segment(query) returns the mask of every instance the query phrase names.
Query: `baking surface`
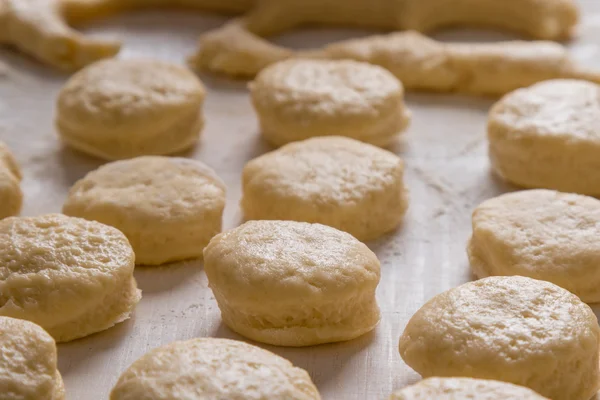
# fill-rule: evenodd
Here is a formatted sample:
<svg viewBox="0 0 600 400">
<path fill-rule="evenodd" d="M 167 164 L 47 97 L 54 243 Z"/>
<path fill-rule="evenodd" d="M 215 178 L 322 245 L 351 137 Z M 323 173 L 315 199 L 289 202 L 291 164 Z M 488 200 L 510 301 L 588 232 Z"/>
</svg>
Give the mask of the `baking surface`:
<svg viewBox="0 0 600 400">
<path fill-rule="evenodd" d="M 495 100 L 461 96 L 409 93 L 406 100 L 413 113 L 413 122 L 404 136 L 392 150 L 406 161 L 406 182 L 410 190 L 410 206 L 403 225 L 397 232 L 369 245 L 382 261 L 382 278 L 377 292 L 383 318 L 376 331 L 351 342 L 296 349 L 263 346 L 308 370 L 324 399 L 373 400 L 385 399 L 392 391 L 418 380 L 419 376 L 402 362 L 397 349 L 397 341 L 407 321 L 422 304 L 436 294 L 470 280 L 465 244 L 470 234 L 470 213 L 483 200 L 513 189 L 490 174 L 486 151 L 485 128 L 487 112 Z M 242 339 L 223 325 L 200 262 L 187 262 L 164 267 L 136 268 L 135 275 L 144 295 L 132 319 L 109 330 L 71 343 L 59 345 L 59 368 L 64 377 L 69 400 L 105 400 L 121 372 L 148 350 L 173 341 L 205 336 Z M 4 49 L 0 49 L 0 138 L 12 148 L 24 171 L 25 215 L 60 212 L 70 185 L 103 163 L 63 147 L 57 139 L 53 124 L 55 95 L 68 77 Z M 184 155 L 201 160 L 216 170 L 228 187 L 224 227 L 231 228 L 242 222 L 238 204 L 241 194 L 240 175 L 245 162 L 271 149 L 259 137 L 257 124 L 244 83 L 206 75 L 200 75 L 208 90 L 205 112 L 207 123 L 200 144 Z M 221 25 L 226 18 L 204 14 L 169 12 L 142 12 L 109 19 L 88 27 L 88 31 L 105 36 L 123 38 L 125 45 L 120 57 L 151 57 L 182 63 L 195 46 L 198 34 Z M 583 12 L 580 36 L 570 44 L 576 57 L 586 64 L 600 66 L 600 3 L 594 0 L 580 1 Z M 307 30 L 279 37 L 279 42 L 298 47 L 308 47 L 335 40 L 365 34 L 354 30 Z M 445 40 L 499 40 L 513 37 L 495 33 L 454 31 L 436 35 Z"/>
</svg>

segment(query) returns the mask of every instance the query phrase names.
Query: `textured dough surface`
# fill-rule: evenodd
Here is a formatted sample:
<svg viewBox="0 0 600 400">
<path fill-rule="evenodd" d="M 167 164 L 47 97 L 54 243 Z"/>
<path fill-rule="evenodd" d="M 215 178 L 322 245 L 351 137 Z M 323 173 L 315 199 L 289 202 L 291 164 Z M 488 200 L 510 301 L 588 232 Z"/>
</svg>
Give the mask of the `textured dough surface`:
<svg viewBox="0 0 600 400">
<path fill-rule="evenodd" d="M 109 163 L 90 173 L 72 187 L 63 208 L 65 214 L 97 221 L 117 228 L 126 235 L 134 250 L 137 264 L 153 265 L 202 256 L 202 251 L 212 237 L 221 231 L 222 217 L 225 201 L 225 185 L 211 169 L 199 161 L 170 157 L 146 156 Z"/>
<path fill-rule="evenodd" d="M 493 170 L 504 179 L 520 186 L 531 188 L 543 188 L 592 195 L 600 195 L 600 174 L 596 173 L 600 168 L 600 133 L 597 128 L 600 124 L 600 86 L 593 83 L 576 80 L 551 80 L 509 93 L 492 107 L 489 115 L 488 126 L 489 154 Z"/>
<path fill-rule="evenodd" d="M 181 400 L 195 399 L 200 400 L 320 400 L 319 394 L 306 371 L 293 366 L 289 361 L 263 349 L 241 342 L 226 339 L 200 338 L 181 342 L 177 342 L 152 350 L 133 363 L 120 377 L 110 396 L 110 400 L 154 400 L 158 399 Z"/>
<path fill-rule="evenodd" d="M 57 214 L 49 214 L 37 217 L 12 217 L 0 221 L 0 315 L 29 320 L 38 324 L 45 329 L 58 341 L 70 341 L 106 329 L 127 318 L 141 297 L 132 275 L 134 266 L 134 253 L 124 235 L 116 229 L 99 223 Z"/>
<path fill-rule="evenodd" d="M 472 270 L 480 278 L 495 275 L 519 275 L 549 281 L 566 289 L 577 295 L 583 302 L 592 303 L 600 301 L 600 272 L 597 267 L 600 263 L 600 245 L 597 239 L 600 235 L 600 200 L 586 196 L 540 189 L 510 193 L 485 201 L 474 210 L 472 222 L 474 232 L 467 247 Z"/>
<path fill-rule="evenodd" d="M 503 382 L 488 380 L 465 378 L 428 378 L 394 393 L 388 400 L 466 400 L 470 399 L 477 400 L 549 400 L 544 397 L 529 389 L 519 386 Z"/>
<path fill-rule="evenodd" d="M 269 142 L 277 146 L 318 136 L 343 136 L 382 146 L 388 145 L 409 123 L 410 115 L 405 106 L 403 86 L 392 74 L 380 67 L 353 61 L 303 60 L 288 60 L 273 65 L 262 71 L 250 85 L 252 101 L 260 121 L 262 134 Z"/>
<path fill-rule="evenodd" d="M 65 392 L 62 378 L 57 368 L 57 351 L 54 339 L 45 331 L 37 325 L 28 321 L 6 317 L 0 317 L 0 397 L 4 400 L 65 400 Z"/>
<path fill-rule="evenodd" d="M 518 276 L 506 277 L 491 277 L 467 283 L 436 296 L 428 302 L 412 317 L 400 339 L 400 353 L 405 362 L 424 377 L 448 377 L 459 376 L 503 381 L 527 387 L 553 400 L 588 400 L 599 388 L 599 351 L 598 344 L 600 332 L 596 318 L 591 309 L 571 293 L 551 283 Z"/>
<path fill-rule="evenodd" d="M 20 182 L 22 177 L 20 168 L 10 150 L 4 143 L 0 141 L 0 219 L 19 214 L 23 203 L 23 194 L 20 186 Z"/>
<path fill-rule="evenodd" d="M 202 107 L 205 95 L 205 89 L 197 77 L 185 67 L 154 60 L 115 60 L 100 61 L 75 74 L 65 85 L 58 96 L 56 122 L 61 138 L 69 145 L 79 150 L 104 159 L 121 159 L 144 155 L 154 155 L 169 154 L 184 150 L 196 143 L 203 125 Z"/>
<path fill-rule="evenodd" d="M 362 241 L 371 240 L 393 230 L 399 225 L 408 206 L 408 196 L 403 180 L 404 165 L 401 159 L 392 153 L 374 146 L 351 139 L 340 137 L 321 137 L 288 144 L 279 149 L 250 161 L 243 170 L 243 194 L 241 205 L 246 219 L 292 220 L 325 224 L 349 233 Z"/>
<path fill-rule="evenodd" d="M 379 310 L 374 294 L 380 278 L 380 265 L 376 255 L 363 244 L 348 234 L 323 225 L 289 221 L 250 221 L 236 228 L 214 237 L 204 251 L 205 271 L 221 312 L 223 320 L 231 329 L 251 339 L 271 344 L 289 346 L 304 346 L 352 339 L 372 330 L 379 321 Z"/>
</svg>

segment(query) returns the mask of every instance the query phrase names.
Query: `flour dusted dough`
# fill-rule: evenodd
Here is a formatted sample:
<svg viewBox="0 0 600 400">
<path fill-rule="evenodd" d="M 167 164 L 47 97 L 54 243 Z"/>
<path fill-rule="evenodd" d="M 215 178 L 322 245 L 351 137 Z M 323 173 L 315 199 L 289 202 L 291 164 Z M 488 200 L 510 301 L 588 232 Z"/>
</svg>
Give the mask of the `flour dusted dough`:
<svg viewBox="0 0 600 400">
<path fill-rule="evenodd" d="M 493 170 L 500 176 L 508 181 L 523 187 L 552 189 L 596 196 L 600 195 L 600 135 L 598 128 L 600 124 L 600 86 L 593 83 L 576 80 L 551 80 L 509 93 L 491 108 L 488 124 L 489 153 Z"/>
<path fill-rule="evenodd" d="M 65 390 L 61 375 L 57 369 L 57 352 L 55 340 L 45 331 L 37 325 L 28 321 L 6 317 L 0 317 L 0 399 L 5 400 L 65 400 Z"/>
<path fill-rule="evenodd" d="M 404 165 L 401 159 L 392 153 L 371 145 L 347 138 L 331 136 L 310 139 L 285 145 L 281 148 L 250 161 L 243 169 L 243 194 L 241 205 L 246 219 L 291 220 L 325 224 L 349 233 L 362 241 L 373 240 L 394 229 L 400 224 L 408 206 L 408 195 L 403 178 Z"/>
<path fill-rule="evenodd" d="M 319 136 L 344 136 L 381 146 L 389 145 L 409 123 L 410 115 L 405 106 L 403 86 L 391 73 L 378 66 L 352 61 L 302 60 L 288 60 L 273 65 L 262 71 L 250 85 L 252 100 L 260 121 L 262 134 L 270 143 L 279 146 L 292 142 Z"/>
<path fill-rule="evenodd" d="M 184 67 L 159 61 L 145 60 L 114 60 L 101 61 L 89 66 L 76 74 L 68 81 L 58 95 L 56 125 L 64 142 L 76 149 L 104 159 L 121 159 L 144 155 L 155 155 L 170 154 L 184 150 L 196 143 L 204 123 L 202 112 L 205 90 L 202 84 L 194 74 Z"/>
<path fill-rule="evenodd" d="M 503 382 L 488 380 L 465 378 L 428 378 L 394 393 L 388 400 L 465 400 L 469 399 L 478 400 L 549 400 L 544 397 L 529 389 L 519 386 Z"/>
<path fill-rule="evenodd" d="M 380 276 L 380 264 L 374 253 L 366 246 L 348 234 L 323 225 L 289 221 L 250 221 L 234 229 L 221 234 L 212 239 L 204 252 L 204 266 L 209 282 L 219 306 L 224 323 L 238 333 L 251 339 L 270 344 L 285 346 L 306 346 L 353 339 L 374 329 L 380 318 L 375 292 Z"/>
<path fill-rule="evenodd" d="M 202 251 L 212 237 L 221 231 L 222 217 L 225 201 L 225 185 L 211 169 L 199 161 L 178 158 L 147 156 L 107 164 L 92 172 L 73 186 L 63 208 L 65 214 L 101 222 L 117 228 L 127 236 L 135 252 L 137 264 L 153 265 L 202 256 Z"/>
<path fill-rule="evenodd" d="M 109 328 L 127 319 L 141 296 L 133 277 L 134 253 L 125 236 L 116 229 L 99 223 L 57 214 L 50 214 L 36 217 L 11 217 L 0 221 L 0 315 L 28 320 L 38 324 L 51 334 L 57 342 L 74 340 Z"/>
<path fill-rule="evenodd" d="M 4 142 L 0 142 L 0 219 L 19 214 L 23 201 L 23 194 L 20 187 L 20 182 L 22 177 L 20 169 L 14 157 Z"/>
<path fill-rule="evenodd" d="M 320 400 L 320 396 L 306 371 L 293 366 L 289 361 L 270 352 L 242 342 L 224 339 L 200 338 L 170 344 L 150 351 L 132 364 L 120 377 L 110 396 L 110 400 L 153 400 L 157 399 L 182 400 L 194 399 L 201 400 Z"/>
<path fill-rule="evenodd" d="M 553 400 L 588 400 L 599 388 L 599 347 L 600 329 L 593 311 L 576 296 L 551 283 L 518 276 L 506 277 L 491 277 L 465 284 L 436 296 L 428 302 L 412 317 L 400 339 L 400 353 L 405 362 L 424 377 L 449 377 L 460 376 L 503 381 L 527 387 Z"/>
<path fill-rule="evenodd" d="M 600 301 L 600 272 L 597 267 L 600 263 L 600 244 L 597 239 L 600 235 L 600 201 L 591 197 L 540 189 L 517 192 L 503 195 L 486 201 L 477 207 L 473 213 L 473 233 L 468 246 L 468 253 L 473 272 L 480 278 L 495 275 L 519 275 L 549 281 L 566 289 L 577 295 L 583 302 L 594 303 Z"/>
</svg>

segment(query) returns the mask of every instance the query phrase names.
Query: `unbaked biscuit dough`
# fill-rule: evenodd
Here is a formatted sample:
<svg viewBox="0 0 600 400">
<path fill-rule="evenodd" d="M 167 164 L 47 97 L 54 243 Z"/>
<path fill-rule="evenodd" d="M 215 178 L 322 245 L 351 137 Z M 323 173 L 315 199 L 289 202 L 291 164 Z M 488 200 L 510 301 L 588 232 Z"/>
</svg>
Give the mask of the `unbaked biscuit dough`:
<svg viewBox="0 0 600 400">
<path fill-rule="evenodd" d="M 58 95 L 56 123 L 61 138 L 69 146 L 94 156 L 109 160 L 129 158 L 144 155 L 155 155 L 170 154 L 185 150 L 197 142 L 204 123 L 202 108 L 205 96 L 205 89 L 199 79 L 185 67 L 160 61 L 146 60 L 126 60 L 113 59 L 98 62 L 87 67 L 70 78 Z"/>
<path fill-rule="evenodd" d="M 53 338 L 39 326 L 29 321 L 0 316 L 0 399 L 5 400 L 65 400 L 65 389 L 61 375 L 57 369 L 57 353 L 56 344 Z"/>
<path fill-rule="evenodd" d="M 213 236 L 220 233 L 225 202 L 225 185 L 214 171 L 199 161 L 172 157 L 146 156 L 107 164 L 92 172 L 76 183 L 70 191 L 63 208 L 64 214 L 97 221 L 117 228 L 127 236 L 134 250 L 137 264 L 155 265 L 202 256 L 202 251 Z"/>
<path fill-rule="evenodd" d="M 380 264 L 375 254 L 365 245 L 348 234 L 323 225 L 289 221 L 250 221 L 236 228 L 214 237 L 204 251 L 204 268 L 225 324 L 237 333 L 256 341 L 281 346 L 307 346 L 354 339 L 374 329 L 381 318 L 375 295 L 375 290 L 380 280 Z"/>
<path fill-rule="evenodd" d="M 351 61 L 307 60 L 286 60 L 264 69 L 249 86 L 253 104 L 260 122 L 262 135 L 272 144 L 279 146 L 292 142 L 320 136 L 344 136 L 381 146 L 386 146 L 393 142 L 409 123 L 410 115 L 404 103 L 404 90 L 401 82 L 383 68 L 366 63 Z"/>
<path fill-rule="evenodd" d="M 394 393 L 388 400 L 466 400 L 470 399 L 475 400 L 548 400 L 548 399 L 527 388 L 503 382 L 489 380 L 466 378 L 434 378 L 436 377 L 423 380 L 413 385 L 404 388 Z"/>
<path fill-rule="evenodd" d="M 121 376 L 110 394 L 110 400 L 155 400 L 159 399 L 182 400 L 320 400 L 320 396 L 306 371 L 294 366 L 287 360 L 261 348 L 237 341 L 211 338 L 199 338 L 186 341 L 177 342 L 152 350 L 133 363 Z"/>
<path fill-rule="evenodd" d="M 109 328 L 127 319 L 142 296 L 132 275 L 135 257 L 132 249 L 124 235 L 116 229 L 99 223 L 57 214 L 50 214 L 36 217 L 11 217 L 0 221 L 0 315 L 32 321 L 45 329 L 59 342 L 74 340 Z"/>
<path fill-rule="evenodd" d="M 19 214 L 23 201 L 23 194 L 20 186 L 20 182 L 22 177 L 20 169 L 14 157 L 7 146 L 2 142 L 0 142 L 0 219 Z"/>
<path fill-rule="evenodd" d="M 501 177 L 510 182 L 523 187 L 553 189 L 565 192 L 572 192 L 596 196 L 600 195 L 600 90 L 600 85 L 580 80 L 549 80 L 508 94 L 493 106 L 489 113 L 488 126 L 489 154 L 493 170 Z"/>
<path fill-rule="evenodd" d="M 397 228 L 401 222 L 408 207 L 408 193 L 403 180 L 404 165 L 402 160 L 393 153 L 368 144 L 344 137 L 330 136 L 309 139 L 292 143 L 250 161 L 243 169 L 243 193 L 241 205 L 245 218 L 255 220 L 291 220 L 325 224 L 349 233 L 361 241 L 373 240 Z"/>
<path fill-rule="evenodd" d="M 599 367 L 599 349 L 600 329 L 594 312 L 575 295 L 551 283 L 518 276 L 505 277 L 491 277 L 464 284 L 436 296 L 425 304 L 409 321 L 400 339 L 399 347 L 401 356 L 406 363 L 424 377 L 452 377 L 459 376 L 503 381 L 527 387 L 553 400 L 589 400 L 598 390 L 600 384 Z"/>
</svg>

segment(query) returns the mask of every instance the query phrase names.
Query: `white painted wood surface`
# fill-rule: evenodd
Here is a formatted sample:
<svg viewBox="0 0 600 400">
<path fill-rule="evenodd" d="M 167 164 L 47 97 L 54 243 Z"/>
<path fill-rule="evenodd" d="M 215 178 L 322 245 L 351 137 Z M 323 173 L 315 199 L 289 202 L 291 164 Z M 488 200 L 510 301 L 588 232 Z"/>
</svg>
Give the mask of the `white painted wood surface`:
<svg viewBox="0 0 600 400">
<path fill-rule="evenodd" d="M 398 337 L 410 316 L 433 295 L 470 280 L 464 245 L 470 233 L 470 212 L 483 200 L 513 189 L 491 176 L 486 153 L 485 128 L 487 111 L 494 100 L 459 96 L 411 93 L 406 97 L 413 114 L 413 123 L 403 139 L 393 150 L 405 159 L 407 183 L 410 189 L 411 204 L 402 228 L 396 233 L 369 245 L 378 255 L 382 264 L 382 279 L 378 291 L 383 318 L 375 332 L 351 342 L 298 349 L 263 346 L 308 370 L 325 399 L 366 400 L 385 399 L 392 391 L 420 378 L 402 362 L 397 350 Z M 105 400 L 120 373 L 149 349 L 178 340 L 207 336 L 242 339 L 221 324 L 219 314 L 200 262 L 190 262 L 161 268 L 138 268 L 135 274 L 144 296 L 131 320 L 105 332 L 59 346 L 59 367 L 65 379 L 69 400 Z M 102 163 L 62 147 L 56 138 L 53 121 L 55 95 L 67 77 L 4 49 L 0 51 L 0 91 L 0 138 L 10 145 L 24 169 L 25 216 L 60 211 L 69 186 Z M 228 201 L 225 218 L 225 228 L 239 225 L 240 172 L 247 161 L 270 149 L 258 136 L 257 124 L 243 83 L 202 75 L 209 92 L 205 109 L 207 124 L 200 145 L 186 155 L 203 161 L 214 168 L 228 185 Z M 194 48 L 198 34 L 223 23 L 225 18 L 200 14 L 169 12 L 144 12 L 109 19 L 90 28 L 91 32 L 125 39 L 125 48 L 120 57 L 151 57 L 179 62 Z M 581 1 L 584 12 L 580 37 L 570 45 L 577 57 L 600 68 L 600 3 L 595 0 Z M 349 30 L 308 30 L 283 36 L 281 42 L 300 48 L 365 33 Z M 497 40 L 510 37 L 495 33 L 452 31 L 436 36 L 445 40 Z"/>
</svg>

